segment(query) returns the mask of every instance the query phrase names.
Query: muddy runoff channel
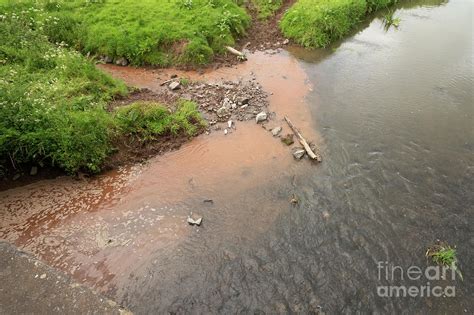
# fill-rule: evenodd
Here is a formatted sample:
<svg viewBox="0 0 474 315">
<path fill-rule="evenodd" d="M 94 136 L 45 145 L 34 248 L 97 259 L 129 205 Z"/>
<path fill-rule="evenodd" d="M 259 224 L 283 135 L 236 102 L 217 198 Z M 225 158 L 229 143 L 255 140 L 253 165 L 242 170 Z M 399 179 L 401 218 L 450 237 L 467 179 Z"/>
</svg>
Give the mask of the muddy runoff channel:
<svg viewBox="0 0 474 315">
<path fill-rule="evenodd" d="M 78 281 L 91 286 L 137 313 L 346 313 L 375 311 L 385 313 L 472 313 L 473 275 L 472 232 L 474 175 L 472 42 L 472 2 L 413 1 L 396 9 L 401 21 L 399 29 L 385 29 L 380 15 L 373 17 L 348 39 L 326 50 L 309 51 L 291 47 L 277 54 L 255 53 L 237 67 L 219 69 L 202 74 L 110 67 L 105 70 L 135 86 L 157 90 L 162 80 L 174 74 L 208 82 L 255 79 L 269 96 L 268 111 L 273 113 L 268 126 L 284 126 L 283 134 L 290 132 L 282 119 L 287 114 L 306 137 L 319 145 L 324 162 L 316 165 L 305 159 L 295 162 L 288 148 L 253 120 L 236 122 L 236 129 L 224 136 L 223 129 L 199 136 L 176 151 L 150 159 L 147 163 L 122 168 L 95 178 L 78 181 L 65 177 L 0 192 L 0 237 L 32 253 L 49 264 L 70 274 Z M 380 261 L 407 268 L 413 265 L 425 269 L 429 264 L 424 255 L 426 248 L 439 239 L 458 245 L 459 265 L 465 280 L 430 280 L 430 286 L 455 286 L 455 296 L 380 297 L 377 293 L 377 286 L 426 286 L 426 277 L 416 281 L 379 273 L 377 267 Z M 186 218 L 192 212 L 205 218 L 200 227 L 187 225 Z M 299 204 L 289 203 L 294 194 Z"/>
</svg>

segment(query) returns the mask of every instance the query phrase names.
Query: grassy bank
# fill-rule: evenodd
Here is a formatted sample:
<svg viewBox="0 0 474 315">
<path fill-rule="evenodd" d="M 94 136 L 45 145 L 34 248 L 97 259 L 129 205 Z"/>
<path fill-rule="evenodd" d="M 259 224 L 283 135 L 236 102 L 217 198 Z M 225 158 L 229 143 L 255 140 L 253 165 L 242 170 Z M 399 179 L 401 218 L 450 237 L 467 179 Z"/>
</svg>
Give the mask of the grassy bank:
<svg viewBox="0 0 474 315">
<path fill-rule="evenodd" d="M 306 47 L 324 47 L 348 34 L 355 25 L 368 14 L 396 3 L 399 0 L 299 0 L 296 4 L 291 7 L 281 20 L 280 25 L 282 31 L 285 36 L 290 38 L 299 44 Z"/>
<path fill-rule="evenodd" d="M 126 128 L 127 116 L 129 128 L 136 128 L 138 138 L 142 136 L 144 141 L 166 133 L 180 133 L 193 134 L 201 122 L 194 104 L 190 103 L 178 106 L 176 113 L 170 113 L 162 106 L 154 105 L 161 114 L 157 116 L 145 116 L 141 118 L 152 125 L 161 124 L 160 131 L 153 129 L 145 135 L 139 132 L 138 126 L 132 124 L 132 119 L 139 116 L 136 111 L 111 113 L 106 111 L 107 104 L 113 97 L 126 95 L 127 89 L 124 84 L 111 78 L 97 69 L 94 64 L 77 52 L 61 44 L 52 44 L 44 33 L 45 25 L 40 21 L 30 18 L 29 13 L 8 13 L 0 15 L 0 106 L 0 176 L 8 169 L 19 168 L 24 165 L 56 166 L 71 173 L 80 170 L 91 172 L 97 172 L 105 158 L 111 153 L 113 139 L 118 136 L 128 136 L 131 130 Z M 55 19 L 45 15 L 44 19 Z"/>
<path fill-rule="evenodd" d="M 36 20 L 44 23 L 44 30 L 53 42 L 63 41 L 84 54 L 89 53 L 114 59 L 126 58 L 132 65 L 152 65 L 165 66 L 187 64 L 195 65 L 209 63 L 215 54 L 223 52 L 225 45 L 233 45 L 236 37 L 244 32 L 249 23 L 249 17 L 243 9 L 231 0 L 106 0 L 85 1 L 81 0 L 58 1 L 40 0 L 22 0 L 18 1 L 0 0 L 2 10 L 8 12 L 27 12 Z"/>
</svg>

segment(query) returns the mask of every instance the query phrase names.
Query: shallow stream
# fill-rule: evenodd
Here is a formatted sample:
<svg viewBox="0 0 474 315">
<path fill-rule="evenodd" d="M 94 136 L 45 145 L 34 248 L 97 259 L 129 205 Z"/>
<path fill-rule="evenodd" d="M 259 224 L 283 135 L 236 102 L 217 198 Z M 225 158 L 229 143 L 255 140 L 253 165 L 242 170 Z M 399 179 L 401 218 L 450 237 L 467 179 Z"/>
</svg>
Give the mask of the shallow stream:
<svg viewBox="0 0 474 315">
<path fill-rule="evenodd" d="M 78 281 L 89 284 L 137 313 L 299 313 L 322 312 L 331 314 L 375 311 L 379 313 L 472 313 L 474 286 L 471 280 L 474 273 L 474 129 L 473 68 L 473 2 L 468 0 L 434 1 L 410 1 L 396 8 L 395 16 L 401 17 L 400 27 L 384 29 L 383 12 L 367 21 L 349 38 L 325 50 L 309 51 L 294 47 L 276 55 L 259 53 L 249 56 L 249 61 L 235 68 L 220 69 L 203 75 L 204 80 L 245 78 L 254 73 L 264 89 L 270 93 L 270 110 L 277 114 L 270 124 L 286 127 L 281 117 L 288 114 L 306 137 L 319 144 L 324 162 L 316 166 L 308 160 L 294 161 L 288 148 L 254 122 L 240 123 L 232 134 L 215 133 L 198 137 L 179 150 L 151 159 L 147 164 L 124 168 L 83 182 L 64 177 L 0 192 L 0 236 L 70 274 Z M 379 297 L 376 286 L 403 285 L 426 285 L 426 279 L 413 282 L 380 278 L 376 264 L 381 261 L 407 268 L 412 265 L 426 268 L 425 250 L 438 239 L 457 245 L 464 281 L 433 281 L 432 285 L 455 285 L 456 297 Z M 135 85 L 152 89 L 160 83 L 152 70 L 113 68 L 107 70 Z M 204 217 L 202 227 L 188 227 L 185 219 L 191 211 Z M 293 195 L 300 201 L 296 206 L 289 202 Z"/>
</svg>

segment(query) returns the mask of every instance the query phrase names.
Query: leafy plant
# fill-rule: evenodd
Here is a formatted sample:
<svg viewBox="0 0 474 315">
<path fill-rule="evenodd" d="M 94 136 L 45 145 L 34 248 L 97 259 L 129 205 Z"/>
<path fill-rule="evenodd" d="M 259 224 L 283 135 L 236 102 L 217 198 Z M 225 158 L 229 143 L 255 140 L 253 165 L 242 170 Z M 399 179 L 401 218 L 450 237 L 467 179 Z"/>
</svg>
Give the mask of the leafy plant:
<svg viewBox="0 0 474 315">
<path fill-rule="evenodd" d="M 179 2 L 178 3 L 180 8 L 184 8 L 190 10 L 193 8 L 193 0 L 179 0 Z"/>
<path fill-rule="evenodd" d="M 383 18 L 384 26 L 385 30 L 387 30 L 392 26 L 394 26 L 396 28 L 398 28 L 401 20 L 399 17 L 394 17 L 394 11 L 391 10 L 384 14 Z"/>
<path fill-rule="evenodd" d="M 455 271 L 459 275 L 462 280 L 463 278 L 462 274 L 457 266 L 458 260 L 456 251 L 455 247 L 452 247 L 446 243 L 443 242 L 432 246 L 428 248 L 425 255 L 431 258 L 433 262 L 439 265 L 448 267 Z"/>
<path fill-rule="evenodd" d="M 259 18 L 264 19 L 268 18 L 269 17 L 275 13 L 281 6 L 283 2 L 282 0 L 252 0 L 253 3 L 257 9 L 259 14 Z"/>
</svg>

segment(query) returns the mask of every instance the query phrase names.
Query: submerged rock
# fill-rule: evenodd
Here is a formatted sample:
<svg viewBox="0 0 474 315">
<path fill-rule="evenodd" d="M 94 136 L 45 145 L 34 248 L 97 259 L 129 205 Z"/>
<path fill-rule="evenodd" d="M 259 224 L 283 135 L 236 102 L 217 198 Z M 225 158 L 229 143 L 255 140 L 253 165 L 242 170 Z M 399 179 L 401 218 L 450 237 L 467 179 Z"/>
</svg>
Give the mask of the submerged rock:
<svg viewBox="0 0 474 315">
<path fill-rule="evenodd" d="M 256 117 L 256 121 L 257 123 L 267 120 L 267 113 L 265 112 L 261 112 L 257 114 Z"/>
<path fill-rule="evenodd" d="M 298 160 L 300 160 L 306 153 L 306 151 L 302 148 L 295 148 L 292 152 L 294 158 Z"/>
<path fill-rule="evenodd" d="M 279 135 L 282 130 L 282 128 L 283 127 L 279 126 L 274 128 L 271 130 L 272 135 L 275 137 Z"/>
</svg>

